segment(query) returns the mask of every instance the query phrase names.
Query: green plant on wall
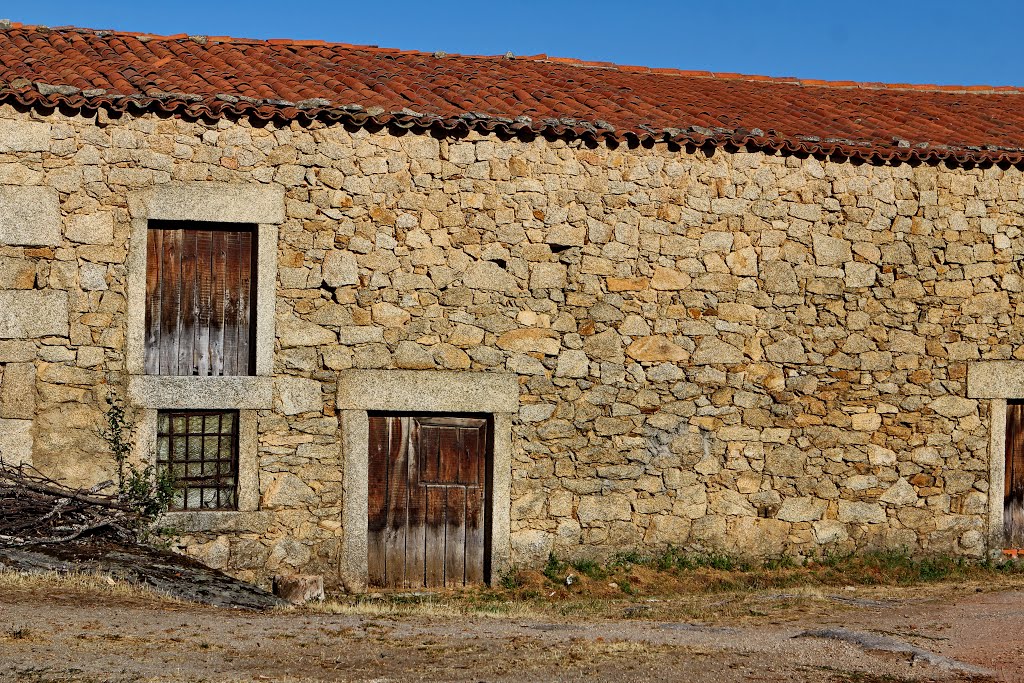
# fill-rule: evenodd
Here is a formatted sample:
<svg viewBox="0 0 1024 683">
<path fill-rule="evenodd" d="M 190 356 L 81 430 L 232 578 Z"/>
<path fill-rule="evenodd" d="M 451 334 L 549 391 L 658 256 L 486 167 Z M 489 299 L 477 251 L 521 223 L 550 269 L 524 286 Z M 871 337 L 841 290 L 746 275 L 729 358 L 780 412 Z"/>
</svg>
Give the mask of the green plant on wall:
<svg viewBox="0 0 1024 683">
<path fill-rule="evenodd" d="M 117 487 L 119 499 L 138 512 L 144 524 L 153 522 L 168 509 L 176 484 L 171 471 L 159 470 L 151 464 L 141 468 L 129 461 L 131 449 L 130 439 L 131 423 L 123 403 L 116 394 L 112 394 L 107 398 L 108 408 L 105 414 L 106 426 L 99 432 L 107 444 L 115 461 L 117 470 Z"/>
</svg>

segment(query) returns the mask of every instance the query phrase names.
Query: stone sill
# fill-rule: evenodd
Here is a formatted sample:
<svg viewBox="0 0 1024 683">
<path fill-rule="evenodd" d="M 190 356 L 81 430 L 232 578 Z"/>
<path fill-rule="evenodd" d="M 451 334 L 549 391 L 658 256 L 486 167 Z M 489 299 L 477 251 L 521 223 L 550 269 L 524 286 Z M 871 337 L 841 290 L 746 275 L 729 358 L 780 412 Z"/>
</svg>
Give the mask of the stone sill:
<svg viewBox="0 0 1024 683">
<path fill-rule="evenodd" d="M 134 375 L 129 378 L 128 395 L 133 403 L 141 407 L 153 409 L 215 410 L 232 409 L 271 409 L 273 405 L 273 381 L 271 377 L 253 376 L 225 377 L 209 377 Z"/>
<path fill-rule="evenodd" d="M 272 522 L 272 513 L 265 511 L 254 511 L 188 511 L 164 513 L 157 521 L 156 526 L 166 528 L 177 533 L 226 532 L 249 533 L 261 534 L 266 532 Z"/>
</svg>

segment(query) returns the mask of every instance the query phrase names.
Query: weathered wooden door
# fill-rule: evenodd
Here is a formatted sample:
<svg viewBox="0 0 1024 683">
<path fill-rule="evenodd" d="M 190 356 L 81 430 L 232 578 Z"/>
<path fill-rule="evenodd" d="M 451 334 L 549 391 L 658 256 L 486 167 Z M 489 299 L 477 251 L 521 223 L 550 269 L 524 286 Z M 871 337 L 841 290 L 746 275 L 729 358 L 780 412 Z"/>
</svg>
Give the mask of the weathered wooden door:
<svg viewBox="0 0 1024 683">
<path fill-rule="evenodd" d="M 215 376 L 252 374 L 254 368 L 253 317 L 250 312 L 255 284 L 255 244 L 253 228 L 242 225 L 154 221 L 149 225 L 147 241 L 147 271 L 145 364 L 146 374 Z"/>
<path fill-rule="evenodd" d="M 1005 542 L 1007 547 L 1018 548 L 1024 547 L 1024 402 L 1009 402 L 1007 406 L 1006 419 L 1004 498 L 1004 524 Z"/>
<path fill-rule="evenodd" d="M 489 427 L 487 418 L 468 416 L 371 415 L 369 419 L 369 466 L 368 579 L 371 586 L 407 588 L 457 586 L 486 581 L 486 567 Z"/>
</svg>

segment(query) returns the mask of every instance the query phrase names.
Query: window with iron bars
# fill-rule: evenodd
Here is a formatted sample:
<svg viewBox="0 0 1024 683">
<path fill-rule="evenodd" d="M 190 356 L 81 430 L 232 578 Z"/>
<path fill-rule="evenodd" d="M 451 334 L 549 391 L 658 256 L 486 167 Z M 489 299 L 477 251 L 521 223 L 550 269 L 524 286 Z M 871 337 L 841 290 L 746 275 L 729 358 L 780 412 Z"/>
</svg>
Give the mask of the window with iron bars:
<svg viewBox="0 0 1024 683">
<path fill-rule="evenodd" d="M 156 464 L 158 469 L 171 472 L 176 482 L 176 489 L 169 508 L 173 511 L 200 510 L 237 510 L 238 447 L 239 423 L 238 411 L 159 411 L 158 419 Z"/>
</svg>

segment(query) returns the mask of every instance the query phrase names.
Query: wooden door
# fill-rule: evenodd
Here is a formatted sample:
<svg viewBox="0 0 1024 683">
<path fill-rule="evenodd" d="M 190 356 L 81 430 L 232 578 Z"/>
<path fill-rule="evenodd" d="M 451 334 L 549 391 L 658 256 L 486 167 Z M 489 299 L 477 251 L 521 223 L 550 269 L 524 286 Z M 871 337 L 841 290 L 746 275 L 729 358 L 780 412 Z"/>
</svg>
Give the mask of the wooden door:
<svg viewBox="0 0 1024 683">
<path fill-rule="evenodd" d="M 371 414 L 369 420 L 369 460 L 368 579 L 371 586 L 402 588 L 457 586 L 480 583 L 486 580 L 486 536 L 488 500 L 488 477 L 489 427 L 487 418 L 466 416 L 404 416 Z"/>
<path fill-rule="evenodd" d="M 1006 547 L 1024 548 L 1024 402 L 1009 402 L 1007 406 L 1006 419 L 1004 496 L 1004 530 Z"/>
</svg>

